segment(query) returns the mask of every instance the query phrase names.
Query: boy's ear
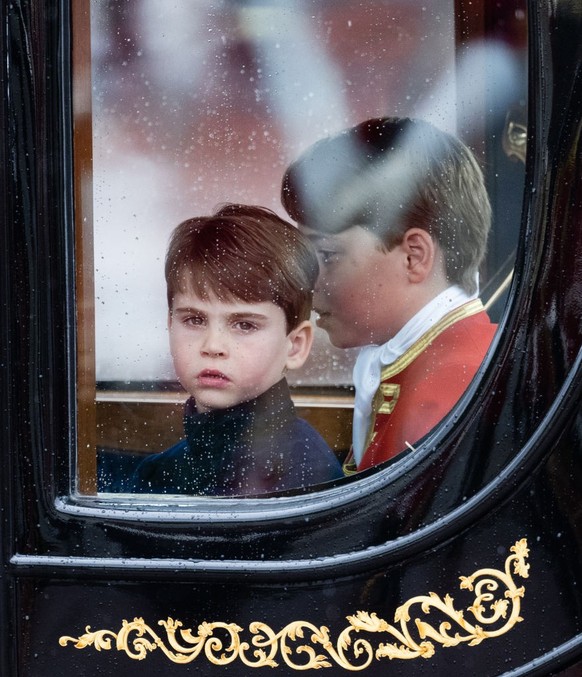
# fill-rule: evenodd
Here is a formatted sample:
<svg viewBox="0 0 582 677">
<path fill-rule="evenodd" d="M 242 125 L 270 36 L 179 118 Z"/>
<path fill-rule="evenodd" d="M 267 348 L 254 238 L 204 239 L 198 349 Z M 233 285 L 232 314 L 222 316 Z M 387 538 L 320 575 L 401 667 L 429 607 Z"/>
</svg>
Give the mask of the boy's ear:
<svg viewBox="0 0 582 677">
<path fill-rule="evenodd" d="M 300 368 L 305 362 L 310 352 L 314 336 L 313 326 L 309 320 L 305 320 L 289 333 L 287 337 L 289 346 L 286 364 L 286 368 L 290 370 Z"/>
<path fill-rule="evenodd" d="M 406 266 L 408 278 L 410 282 L 415 283 L 423 282 L 432 273 L 437 255 L 436 243 L 428 232 L 420 228 L 414 227 L 405 232 L 401 245 L 406 255 Z"/>
<path fill-rule="evenodd" d="M 172 323 L 172 318 L 173 318 L 171 310 L 168 311 L 167 320 L 167 325 L 168 331 L 171 327 Z"/>
</svg>

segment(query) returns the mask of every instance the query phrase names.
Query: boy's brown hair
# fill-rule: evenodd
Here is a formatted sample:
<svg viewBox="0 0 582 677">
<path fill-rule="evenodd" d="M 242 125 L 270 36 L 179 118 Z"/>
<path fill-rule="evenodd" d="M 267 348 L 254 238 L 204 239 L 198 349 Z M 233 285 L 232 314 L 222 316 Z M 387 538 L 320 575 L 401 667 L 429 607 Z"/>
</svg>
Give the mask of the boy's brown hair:
<svg viewBox="0 0 582 677">
<path fill-rule="evenodd" d="M 400 243 L 405 232 L 412 227 L 419 227 L 430 233 L 444 253 L 446 274 L 450 284 L 458 284 L 471 294 L 476 290 L 476 274 L 485 255 L 488 235 L 491 224 L 491 209 L 482 172 L 472 152 L 458 139 L 423 121 L 404 118 L 379 118 L 366 121 L 337 135 L 317 142 L 286 170 L 282 185 L 282 203 L 289 215 L 299 223 L 322 232 L 337 233 L 357 224 L 375 233 L 388 250 Z"/>
<path fill-rule="evenodd" d="M 171 313 L 175 293 L 192 291 L 205 300 L 211 295 L 225 301 L 238 300 L 249 303 L 272 302 L 284 310 L 288 332 L 309 318 L 312 306 L 313 291 L 319 270 L 316 254 L 311 243 L 297 228 L 266 208 L 250 205 L 228 204 L 221 207 L 214 215 L 191 218 L 178 225 L 172 234 L 166 257 L 165 270 L 168 304 Z"/>
</svg>

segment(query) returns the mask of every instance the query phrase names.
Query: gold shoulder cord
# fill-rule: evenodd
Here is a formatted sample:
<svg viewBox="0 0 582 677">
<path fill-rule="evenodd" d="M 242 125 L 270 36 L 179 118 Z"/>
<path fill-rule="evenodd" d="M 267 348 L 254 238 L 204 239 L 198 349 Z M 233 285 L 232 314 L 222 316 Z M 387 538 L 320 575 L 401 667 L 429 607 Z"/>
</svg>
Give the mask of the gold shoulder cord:
<svg viewBox="0 0 582 677">
<path fill-rule="evenodd" d="M 374 428 L 378 414 L 391 414 L 395 407 L 400 393 L 400 385 L 387 383 L 386 380 L 401 372 L 406 368 L 441 334 L 447 329 L 459 321 L 483 311 L 484 307 L 480 299 L 475 299 L 455 309 L 445 316 L 419 339 L 402 355 L 392 363 L 384 368 L 381 373 L 381 382 L 373 401 L 372 414 L 366 442 L 366 448 L 372 443 L 375 435 Z"/>
<path fill-rule="evenodd" d="M 446 315 L 428 331 L 424 334 L 402 355 L 392 363 L 384 368 L 381 373 L 381 382 L 401 372 L 408 366 L 442 333 L 447 329 L 459 321 L 483 311 L 484 307 L 480 299 L 475 299 L 455 309 Z"/>
<path fill-rule="evenodd" d="M 342 466 L 342 469 L 345 476 L 350 476 L 354 475 L 358 473 L 357 465 L 354 459 L 351 449 L 347 457 Z"/>
<path fill-rule="evenodd" d="M 520 608 L 526 589 L 515 584 L 514 577 L 528 578 L 530 565 L 525 561 L 530 554 L 524 537 L 509 548 L 511 553 L 506 559 L 504 569 L 483 568 L 468 576 L 460 576 L 460 589 L 474 593 L 474 598 L 468 607 L 458 609 L 449 593 L 442 597 L 433 592 L 412 597 L 395 611 L 393 625 L 382 619 L 375 612 L 357 611 L 355 615 L 346 617 L 348 624 L 334 642 L 327 627 L 300 620 L 291 622 L 278 631 L 261 621 L 251 622 L 245 634 L 243 627 L 231 622 L 202 622 L 195 629 L 183 628 L 183 622 L 169 618 L 157 622 L 164 632 L 157 631 L 140 617 L 129 622 L 124 619 L 118 632 L 106 629 L 92 631 L 89 625 L 79 637 L 61 636 L 58 643 L 64 648 L 71 643 L 78 650 L 93 646 L 96 651 L 116 650 L 125 653 L 130 659 L 145 660 L 152 651 L 159 650 L 173 663 L 184 664 L 206 660 L 216 665 L 224 665 L 239 661 L 249 668 L 276 667 L 283 663 L 295 670 L 302 671 L 337 666 L 348 671 L 364 671 L 372 662 L 387 659 L 429 659 L 437 652 L 437 646 L 448 649 L 463 644 L 474 646 L 505 634 L 521 621 Z M 377 635 L 381 642 L 368 639 L 366 635 Z"/>
</svg>

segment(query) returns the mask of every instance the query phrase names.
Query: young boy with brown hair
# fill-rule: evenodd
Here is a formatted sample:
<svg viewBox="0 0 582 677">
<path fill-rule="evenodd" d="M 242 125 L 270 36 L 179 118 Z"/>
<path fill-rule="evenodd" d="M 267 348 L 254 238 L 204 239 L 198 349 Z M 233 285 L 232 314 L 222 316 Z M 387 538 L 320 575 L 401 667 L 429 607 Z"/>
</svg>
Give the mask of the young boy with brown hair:
<svg viewBox="0 0 582 677">
<path fill-rule="evenodd" d="M 320 275 L 315 288 L 314 306 L 319 315 L 318 325 L 326 330 L 332 343 L 340 348 L 361 347 L 354 369 L 355 400 L 352 455 L 344 466 L 346 474 L 374 466 L 397 455 L 429 432 L 453 407 L 477 371 L 496 331 L 478 297 L 478 272 L 485 253 L 492 215 L 481 169 L 470 150 L 456 138 L 420 120 L 393 118 L 370 119 L 337 135 L 317 142 L 287 169 L 282 186 L 282 202 L 287 211 L 314 242 L 320 259 Z"/>
<path fill-rule="evenodd" d="M 169 311 L 168 325 L 171 351 L 178 380 L 192 397 L 186 402 L 184 420 L 186 438 L 168 450 L 144 459 L 134 474 L 131 490 L 137 492 L 228 496 L 258 494 L 308 486 L 343 476 L 338 460 L 318 433 L 308 424 L 296 416 L 284 374 L 305 364 L 313 341 L 313 329 L 309 320 L 318 264 L 312 245 L 295 227 L 262 207 L 231 204 L 223 207 L 212 216 L 192 218 L 181 223 L 173 233 L 167 254 L 165 270 Z"/>
</svg>

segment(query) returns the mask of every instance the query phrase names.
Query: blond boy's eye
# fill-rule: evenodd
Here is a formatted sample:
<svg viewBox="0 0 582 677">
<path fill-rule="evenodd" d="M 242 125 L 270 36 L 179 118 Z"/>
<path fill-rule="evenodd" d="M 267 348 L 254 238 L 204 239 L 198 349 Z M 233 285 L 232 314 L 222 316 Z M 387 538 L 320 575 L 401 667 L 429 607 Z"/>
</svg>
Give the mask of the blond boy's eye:
<svg viewBox="0 0 582 677">
<path fill-rule="evenodd" d="M 325 265 L 332 263 L 337 259 L 337 252 L 333 250 L 324 250 L 320 249 L 316 251 L 321 262 Z"/>
<path fill-rule="evenodd" d="M 187 324 L 195 326 L 200 326 L 204 324 L 204 318 L 201 316 L 189 316 L 184 319 L 184 323 Z"/>
</svg>

